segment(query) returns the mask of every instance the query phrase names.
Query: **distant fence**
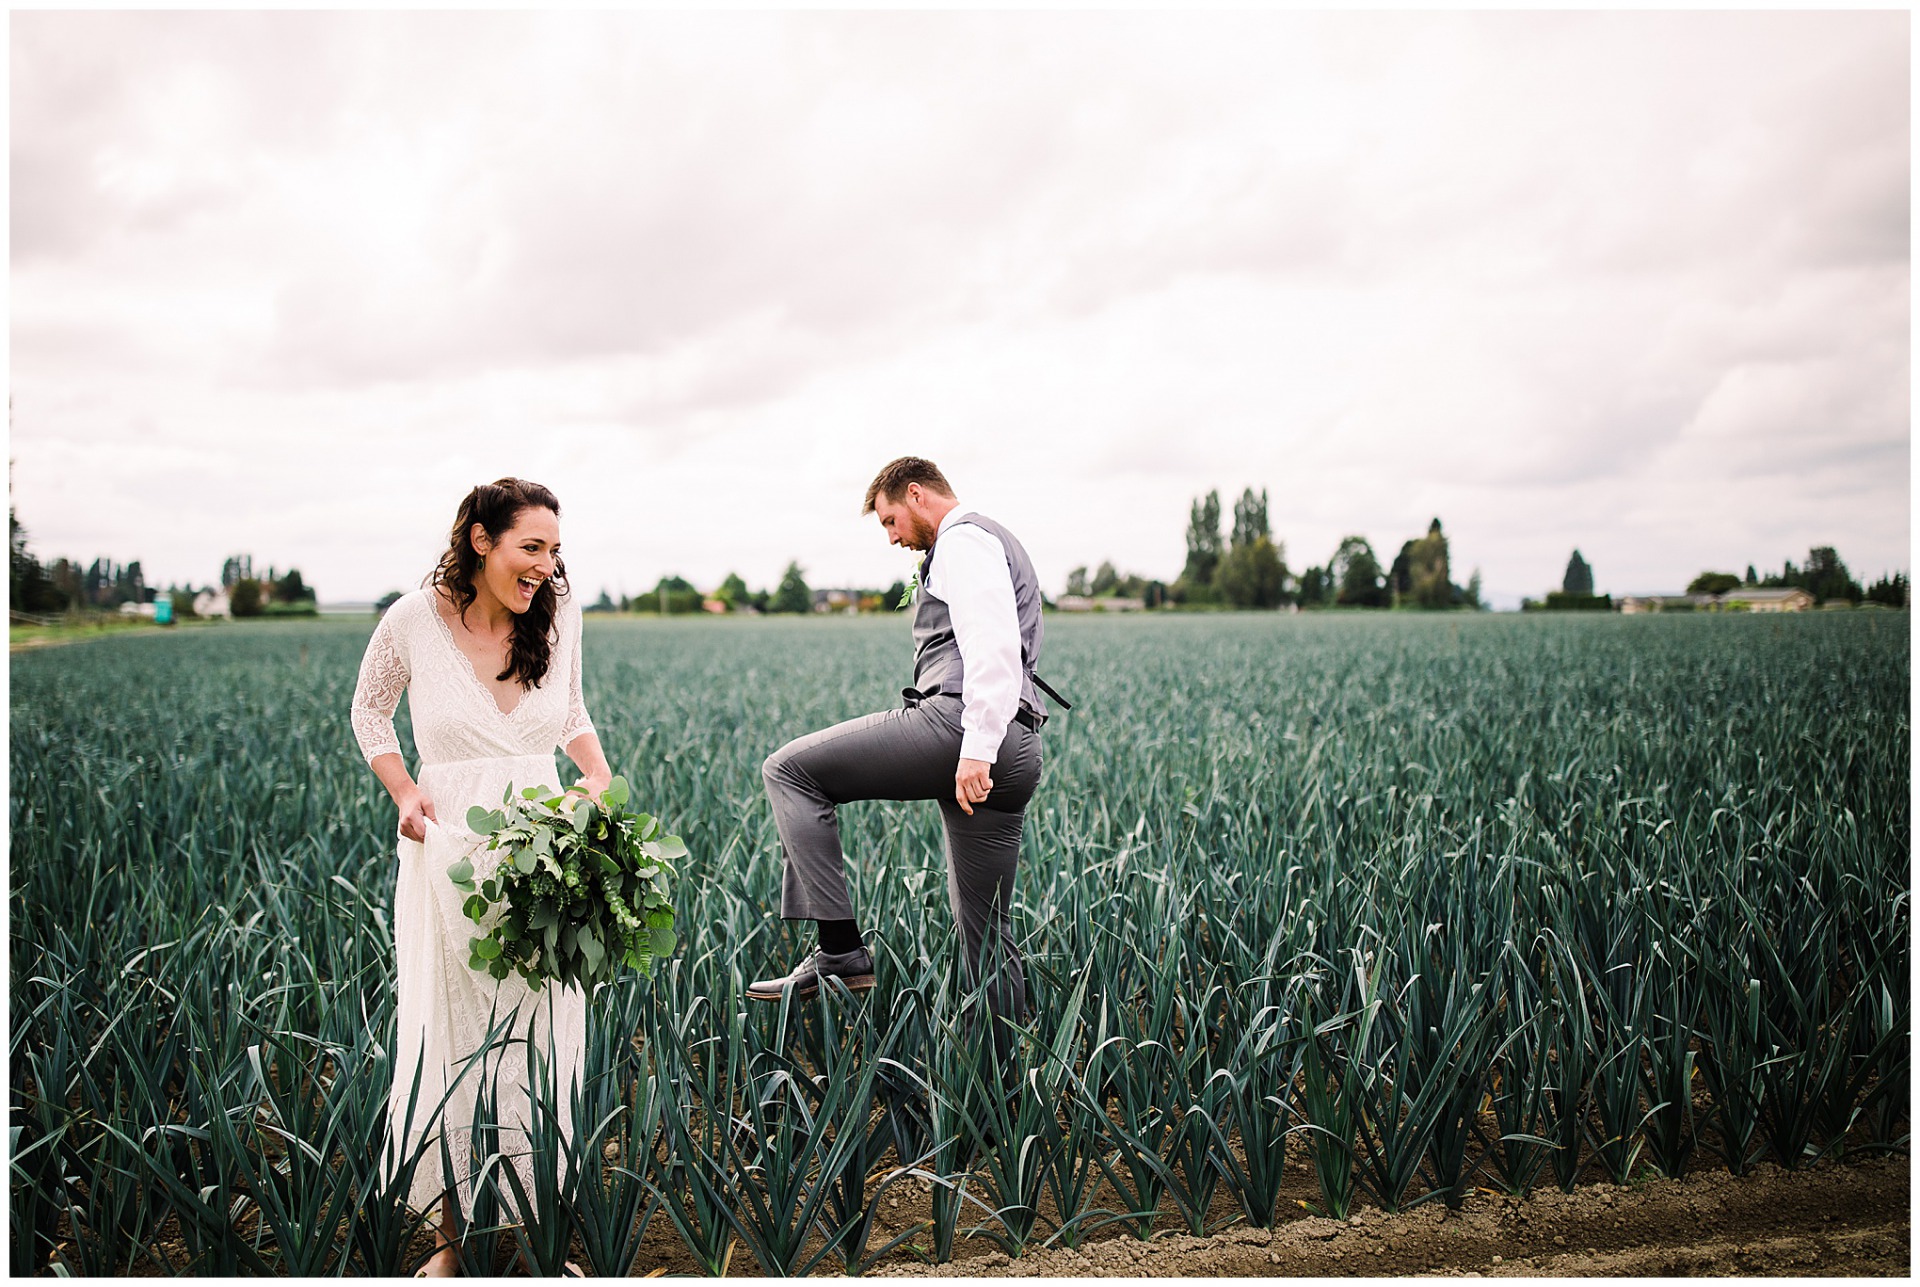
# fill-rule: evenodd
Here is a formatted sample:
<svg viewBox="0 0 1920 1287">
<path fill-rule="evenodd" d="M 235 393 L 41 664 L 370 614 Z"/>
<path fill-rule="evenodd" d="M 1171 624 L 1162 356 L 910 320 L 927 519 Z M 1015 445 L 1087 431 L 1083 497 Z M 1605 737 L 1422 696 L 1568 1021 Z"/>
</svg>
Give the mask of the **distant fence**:
<svg viewBox="0 0 1920 1287">
<path fill-rule="evenodd" d="M 49 626 L 58 623 L 60 618 L 56 616 L 29 613 L 17 610 L 10 609 L 10 624 L 44 626 Z"/>
</svg>

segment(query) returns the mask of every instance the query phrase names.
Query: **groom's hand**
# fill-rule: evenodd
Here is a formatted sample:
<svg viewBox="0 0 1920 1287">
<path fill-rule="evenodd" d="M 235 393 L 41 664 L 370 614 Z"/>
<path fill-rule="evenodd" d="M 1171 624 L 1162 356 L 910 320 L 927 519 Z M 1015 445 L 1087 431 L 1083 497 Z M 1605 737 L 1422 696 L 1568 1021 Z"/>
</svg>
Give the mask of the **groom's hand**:
<svg viewBox="0 0 1920 1287">
<path fill-rule="evenodd" d="M 971 817 L 973 811 L 972 804 L 985 801 L 993 786 L 990 772 L 991 765 L 984 761 L 961 758 L 956 773 L 956 799 L 963 811 Z"/>
</svg>

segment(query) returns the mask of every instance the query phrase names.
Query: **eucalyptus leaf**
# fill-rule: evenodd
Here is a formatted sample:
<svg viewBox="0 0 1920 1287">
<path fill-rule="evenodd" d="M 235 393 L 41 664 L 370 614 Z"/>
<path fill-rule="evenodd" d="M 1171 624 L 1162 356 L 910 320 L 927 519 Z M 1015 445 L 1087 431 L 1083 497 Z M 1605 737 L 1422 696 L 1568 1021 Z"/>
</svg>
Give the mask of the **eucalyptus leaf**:
<svg viewBox="0 0 1920 1287">
<path fill-rule="evenodd" d="M 474 805 L 468 812 L 466 820 L 468 829 L 477 835 L 489 835 L 502 829 L 507 824 L 507 814 L 497 810 L 490 811 Z"/>
</svg>

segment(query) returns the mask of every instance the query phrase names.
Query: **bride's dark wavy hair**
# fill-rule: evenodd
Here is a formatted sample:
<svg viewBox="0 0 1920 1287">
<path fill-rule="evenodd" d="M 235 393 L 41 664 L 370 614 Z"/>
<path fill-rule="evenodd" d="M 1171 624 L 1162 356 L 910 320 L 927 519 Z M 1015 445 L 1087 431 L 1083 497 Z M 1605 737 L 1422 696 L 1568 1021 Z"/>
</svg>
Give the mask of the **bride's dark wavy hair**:
<svg viewBox="0 0 1920 1287">
<path fill-rule="evenodd" d="M 510 477 L 474 487 L 461 502 L 450 532 L 449 546 L 425 584 L 446 590 L 464 621 L 466 612 L 478 597 L 474 582 L 481 560 L 468 534 L 477 522 L 497 544 L 525 509 L 545 508 L 560 516 L 560 503 L 550 490 L 537 484 Z M 554 623 L 560 598 L 570 593 L 564 563 L 555 555 L 553 576 L 541 585 L 527 611 L 514 616 L 506 666 L 496 679 L 516 679 L 525 689 L 538 686 L 550 669 L 555 638 Z"/>
</svg>

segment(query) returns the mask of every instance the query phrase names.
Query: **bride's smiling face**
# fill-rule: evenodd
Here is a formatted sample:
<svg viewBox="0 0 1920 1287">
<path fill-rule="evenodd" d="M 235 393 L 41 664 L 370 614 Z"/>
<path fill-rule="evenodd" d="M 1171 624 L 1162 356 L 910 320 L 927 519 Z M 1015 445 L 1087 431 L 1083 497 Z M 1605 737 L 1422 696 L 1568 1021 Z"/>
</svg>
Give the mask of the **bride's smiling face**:
<svg viewBox="0 0 1920 1287">
<path fill-rule="evenodd" d="M 484 556 L 475 578 L 476 588 L 489 594 L 515 614 L 523 613 L 531 606 L 540 586 L 554 575 L 560 551 L 559 521 L 553 511 L 540 506 L 522 509 L 498 541 L 491 541 L 478 523 L 470 531 L 475 550 Z"/>
</svg>

